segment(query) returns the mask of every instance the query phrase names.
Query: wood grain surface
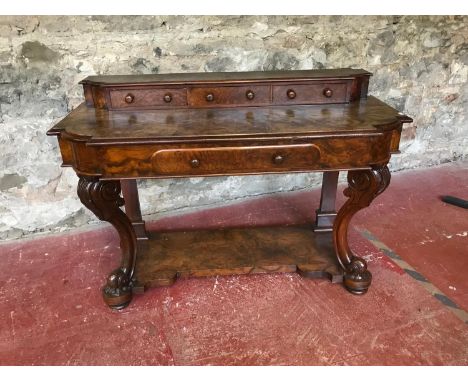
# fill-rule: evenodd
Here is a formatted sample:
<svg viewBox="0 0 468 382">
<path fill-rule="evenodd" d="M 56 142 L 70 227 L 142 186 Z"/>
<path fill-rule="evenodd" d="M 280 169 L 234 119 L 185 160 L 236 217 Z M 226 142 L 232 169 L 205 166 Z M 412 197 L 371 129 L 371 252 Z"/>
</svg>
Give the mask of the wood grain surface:
<svg viewBox="0 0 468 382">
<path fill-rule="evenodd" d="M 93 76 L 82 80 L 87 105 L 102 109 L 114 110 L 125 109 L 156 109 L 172 107 L 187 108 L 224 107 L 255 106 L 273 104 L 313 104 L 351 102 L 367 96 L 367 89 L 370 73 L 362 70 L 346 69 L 332 70 L 311 70 L 254 72 L 194 73 L 142 75 L 126 76 Z M 177 102 L 167 105 L 170 101 L 160 102 L 162 93 L 172 89 L 176 95 Z M 290 93 L 290 87 L 296 89 Z M 132 90 L 130 94 L 123 93 Z"/>
<path fill-rule="evenodd" d="M 341 69 L 303 70 L 271 71 L 230 72 L 216 72 L 182 73 L 149 74 L 135 75 L 112 75 L 90 76 L 81 81 L 80 84 L 117 85 L 127 86 L 130 84 L 141 84 L 154 83 L 158 84 L 177 83 L 206 83 L 214 82 L 218 83 L 226 81 L 242 82 L 259 80 L 280 81 L 288 81 L 292 79 L 303 79 L 307 80 L 311 79 L 334 78 L 353 78 L 357 76 L 369 76 L 372 74 L 362 69 L 339 68 Z"/>
<path fill-rule="evenodd" d="M 343 273 L 334 253 L 331 234 L 314 234 L 311 226 L 291 226 L 289 227 L 272 227 L 238 228 L 219 230 L 188 231 L 149 233 L 149 240 L 139 242 L 139 255 L 135 274 L 136 282 L 134 291 L 141 291 L 145 287 L 169 285 L 179 278 L 242 274 L 281 272 L 298 272 L 307 277 L 328 277 L 334 282 L 341 282 Z"/>
<path fill-rule="evenodd" d="M 75 109 L 54 127 L 52 131 L 67 133 L 69 139 L 79 139 L 89 141 L 107 141 L 153 139 L 160 141 L 216 139 L 226 139 L 297 136 L 336 135 L 342 133 L 363 133 L 376 132 L 401 126 L 403 118 L 395 109 L 374 97 L 348 104 L 275 106 L 201 109 L 153 110 L 125 111 L 109 111 L 89 108 L 83 103 Z"/>
</svg>

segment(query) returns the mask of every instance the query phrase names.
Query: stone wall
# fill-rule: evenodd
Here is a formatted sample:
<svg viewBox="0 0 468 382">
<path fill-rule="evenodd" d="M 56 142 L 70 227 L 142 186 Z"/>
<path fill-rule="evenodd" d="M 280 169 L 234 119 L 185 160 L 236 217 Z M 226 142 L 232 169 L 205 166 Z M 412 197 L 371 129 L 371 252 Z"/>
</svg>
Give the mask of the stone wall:
<svg viewBox="0 0 468 382">
<path fill-rule="evenodd" d="M 99 74 L 156 73 L 177 72 L 270 70 L 351 67 L 367 69 L 375 74 L 371 79 L 370 93 L 376 95 L 414 118 L 414 124 L 407 126 L 403 134 L 402 155 L 394 157 L 391 162 L 392 171 L 465 159 L 468 152 L 467 129 L 468 17 L 371 17 L 309 16 L 305 17 L 259 16 L 187 17 L 183 16 L 101 17 L 18 17 L 2 16 L 0 20 L 0 239 L 16 238 L 37 232 L 62 230 L 95 222 L 94 217 L 81 206 L 75 192 L 77 179 L 72 169 L 59 169 L 60 158 L 55 138 L 45 137 L 46 130 L 80 103 L 83 98 L 78 81 L 88 75 Z M 304 189 L 318 185 L 320 177 L 314 174 L 296 174 L 246 177 L 148 181 L 141 184 L 144 214 L 162 213 L 218 204 L 265 193 Z"/>
</svg>

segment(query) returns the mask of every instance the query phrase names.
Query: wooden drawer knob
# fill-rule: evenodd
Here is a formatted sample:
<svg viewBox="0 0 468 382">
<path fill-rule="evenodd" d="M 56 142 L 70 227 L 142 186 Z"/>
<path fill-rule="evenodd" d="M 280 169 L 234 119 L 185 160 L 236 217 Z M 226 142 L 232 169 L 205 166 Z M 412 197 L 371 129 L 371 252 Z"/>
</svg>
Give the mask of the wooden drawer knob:
<svg viewBox="0 0 468 382">
<path fill-rule="evenodd" d="M 206 98 L 206 101 L 211 102 L 214 100 L 214 95 L 212 93 L 208 93 L 210 94 L 207 94 L 205 98 Z"/>
<path fill-rule="evenodd" d="M 332 97 L 333 93 L 332 89 L 328 88 L 325 88 L 323 92 L 323 95 L 328 98 Z"/>
<path fill-rule="evenodd" d="M 168 94 L 165 94 L 163 98 L 164 102 L 169 103 L 172 101 L 172 95 L 170 93 L 166 93 Z"/>
<path fill-rule="evenodd" d="M 191 167 L 194 168 L 198 168 L 200 166 L 200 162 L 199 160 L 195 158 L 194 160 L 193 158 L 190 162 Z"/>
<path fill-rule="evenodd" d="M 276 164 L 280 164 L 284 162 L 284 157 L 281 155 L 275 155 L 273 159 L 273 162 Z"/>
<path fill-rule="evenodd" d="M 133 95 L 129 93 L 129 94 L 126 95 L 124 99 L 127 104 L 129 104 L 133 103 L 134 99 L 134 95 Z"/>
<path fill-rule="evenodd" d="M 294 90 L 290 89 L 287 92 L 287 97 L 290 99 L 294 99 L 296 96 L 296 92 Z"/>
<path fill-rule="evenodd" d="M 246 93 L 246 98 L 249 100 L 253 100 L 255 96 L 254 92 L 250 90 L 249 89 Z"/>
</svg>

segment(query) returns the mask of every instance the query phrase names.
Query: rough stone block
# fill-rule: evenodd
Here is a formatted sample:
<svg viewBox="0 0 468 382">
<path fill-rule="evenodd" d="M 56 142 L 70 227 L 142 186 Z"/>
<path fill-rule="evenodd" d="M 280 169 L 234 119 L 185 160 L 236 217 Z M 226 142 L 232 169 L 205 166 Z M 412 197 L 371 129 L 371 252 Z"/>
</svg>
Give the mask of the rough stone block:
<svg viewBox="0 0 468 382">
<path fill-rule="evenodd" d="M 392 157 L 391 168 L 395 170 L 437 164 L 445 161 L 464 160 L 468 154 L 468 71 L 467 16 L 123 16 L 0 16 L 0 240 L 16 238 L 36 232 L 60 230 L 95 222 L 95 218 L 80 205 L 75 191 L 77 179 L 72 169 L 59 169 L 60 159 L 56 139 L 45 137 L 46 130 L 83 101 L 82 89 L 77 83 L 84 77 L 95 74 L 114 74 L 216 71 L 276 70 L 350 67 L 363 68 L 374 73 L 370 85 L 370 93 L 383 99 L 414 118 L 414 123 L 403 130 L 402 155 Z M 279 176 L 164 180 L 140 182 L 144 215 L 151 215 L 191 209 L 201 206 L 218 205 L 267 193 L 283 192 L 317 186 L 321 178 L 316 174 L 277 175 Z"/>
</svg>

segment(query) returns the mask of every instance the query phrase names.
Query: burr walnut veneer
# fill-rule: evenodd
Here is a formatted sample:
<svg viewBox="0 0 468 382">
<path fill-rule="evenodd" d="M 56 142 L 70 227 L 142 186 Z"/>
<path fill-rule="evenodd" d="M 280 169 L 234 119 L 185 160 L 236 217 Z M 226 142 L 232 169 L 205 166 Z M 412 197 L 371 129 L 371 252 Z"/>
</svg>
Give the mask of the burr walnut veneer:
<svg viewBox="0 0 468 382">
<path fill-rule="evenodd" d="M 104 301 L 112 308 L 119 309 L 128 305 L 134 293 L 140 293 L 150 286 L 169 285 L 179 277 L 239 274 L 265 272 L 297 272 L 307 277 L 328 277 L 335 282 L 342 282 L 349 291 L 356 294 L 365 294 L 372 280 L 364 260 L 349 249 L 347 234 L 350 220 L 355 213 L 366 206 L 389 185 L 390 175 L 387 165 L 392 153 L 397 153 L 402 125 L 412 120 L 376 98 L 366 95 L 370 74 L 364 70 L 338 69 L 328 70 L 111 76 L 94 76 L 83 79 L 85 101 L 47 133 L 58 138 L 64 166 L 72 166 L 79 178 L 78 197 L 100 219 L 111 223 L 119 233 L 122 253 L 121 265 L 109 275 L 103 290 Z M 176 232 L 146 232 L 140 211 L 136 179 L 302 172 L 323 171 L 322 196 L 314 224 L 299 226 L 242 228 Z M 348 186 L 344 192 L 348 199 L 336 214 L 335 207 L 336 185 L 340 170 L 348 170 Z"/>
</svg>

